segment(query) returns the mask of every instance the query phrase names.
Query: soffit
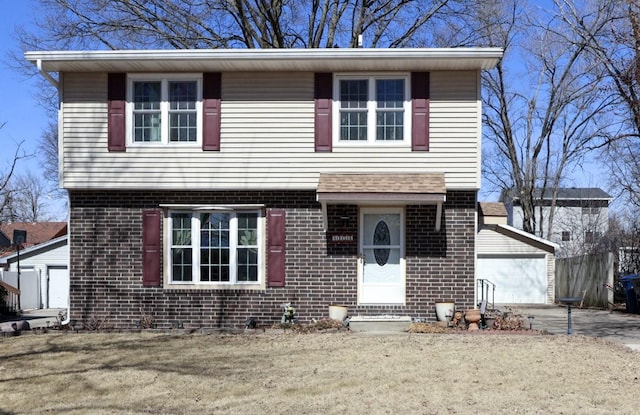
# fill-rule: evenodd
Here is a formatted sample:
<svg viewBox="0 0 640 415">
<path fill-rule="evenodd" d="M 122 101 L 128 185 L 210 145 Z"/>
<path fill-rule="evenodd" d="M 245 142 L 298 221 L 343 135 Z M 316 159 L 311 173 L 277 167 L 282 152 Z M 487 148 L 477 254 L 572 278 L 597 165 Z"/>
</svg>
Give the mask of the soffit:
<svg viewBox="0 0 640 415">
<path fill-rule="evenodd" d="M 367 49 L 337 49 L 255 49 L 139 50 L 99 51 L 34 51 L 25 53 L 25 59 L 37 65 L 41 70 L 47 72 L 184 72 L 191 71 L 195 72 L 212 71 L 220 72 L 235 71 L 311 71 L 315 72 L 362 71 L 422 71 L 445 70 L 470 70 L 491 69 L 497 64 L 503 53 L 501 48 L 455 48 Z"/>
</svg>

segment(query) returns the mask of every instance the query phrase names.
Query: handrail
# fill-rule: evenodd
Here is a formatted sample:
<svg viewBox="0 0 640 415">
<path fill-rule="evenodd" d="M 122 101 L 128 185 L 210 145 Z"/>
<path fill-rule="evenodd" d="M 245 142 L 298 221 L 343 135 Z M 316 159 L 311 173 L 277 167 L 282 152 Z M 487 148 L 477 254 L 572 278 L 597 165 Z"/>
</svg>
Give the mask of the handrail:
<svg viewBox="0 0 640 415">
<path fill-rule="evenodd" d="M 15 312 L 19 311 L 18 308 L 18 302 L 20 294 L 20 290 L 5 282 L 0 281 L 0 287 L 4 288 L 7 292 L 7 299 L 6 303 L 7 309 L 6 311 L 11 312 Z"/>
<path fill-rule="evenodd" d="M 494 305 L 495 298 L 495 294 L 496 284 L 487 279 L 478 279 L 477 282 L 480 287 L 479 291 L 480 293 L 480 303 L 486 301 L 488 306 L 490 304 L 490 308 L 494 310 L 495 304 Z M 491 295 L 491 301 L 489 301 L 489 288 L 492 288 Z"/>
</svg>

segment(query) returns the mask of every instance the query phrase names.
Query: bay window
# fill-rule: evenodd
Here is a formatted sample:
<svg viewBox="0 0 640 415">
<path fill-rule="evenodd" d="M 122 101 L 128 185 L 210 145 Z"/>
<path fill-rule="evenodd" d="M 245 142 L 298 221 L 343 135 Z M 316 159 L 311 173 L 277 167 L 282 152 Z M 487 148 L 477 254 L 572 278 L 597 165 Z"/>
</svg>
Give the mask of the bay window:
<svg viewBox="0 0 640 415">
<path fill-rule="evenodd" d="M 255 211 L 170 211 L 169 216 L 169 270 L 171 283 L 204 284 L 245 284 L 258 283 L 261 279 L 262 254 L 261 219 L 260 213 Z"/>
</svg>

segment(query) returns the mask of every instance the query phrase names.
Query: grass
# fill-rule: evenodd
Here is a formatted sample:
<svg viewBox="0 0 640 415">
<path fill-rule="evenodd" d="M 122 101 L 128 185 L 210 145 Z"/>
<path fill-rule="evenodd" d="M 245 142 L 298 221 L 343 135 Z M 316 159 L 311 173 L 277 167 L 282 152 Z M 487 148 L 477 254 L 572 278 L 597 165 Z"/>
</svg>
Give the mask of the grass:
<svg viewBox="0 0 640 415">
<path fill-rule="evenodd" d="M 639 401 L 635 392 L 640 386 L 639 353 L 595 339 L 576 336 L 451 334 L 373 335 L 347 333 L 208 335 L 202 334 L 178 335 L 144 332 L 140 333 L 74 333 L 27 335 L 0 339 L 0 414 L 51 413 L 79 414 L 92 413 L 144 414 L 151 413 L 186 414 L 210 413 L 239 414 L 391 414 L 400 413 L 447 414 L 521 413 L 528 414 L 610 414 L 637 413 Z"/>
</svg>

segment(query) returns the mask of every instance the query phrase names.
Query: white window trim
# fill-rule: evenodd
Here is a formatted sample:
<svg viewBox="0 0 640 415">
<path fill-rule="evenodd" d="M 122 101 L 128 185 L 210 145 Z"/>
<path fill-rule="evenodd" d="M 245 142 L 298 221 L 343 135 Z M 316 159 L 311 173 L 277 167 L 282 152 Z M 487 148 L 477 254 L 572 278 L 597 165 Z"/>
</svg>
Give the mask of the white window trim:
<svg viewBox="0 0 640 415">
<path fill-rule="evenodd" d="M 342 147 L 360 147 L 364 146 L 403 147 L 411 146 L 411 123 L 412 117 L 410 73 L 374 73 L 340 73 L 334 74 L 333 84 L 332 121 L 332 136 L 333 146 Z M 404 126 L 403 135 L 403 140 L 391 141 L 376 141 L 376 118 L 375 79 L 403 79 L 405 88 L 405 97 L 403 107 L 404 112 L 403 117 Z M 341 80 L 363 80 L 368 79 L 368 98 L 367 111 L 368 115 L 367 120 L 367 141 L 340 141 L 340 101 L 339 96 Z"/>
<path fill-rule="evenodd" d="M 206 211 L 197 208 L 189 209 L 182 208 L 168 211 L 166 218 L 164 250 L 166 283 L 169 288 L 218 288 L 227 289 L 231 288 L 254 289 L 264 289 L 266 285 L 266 276 L 265 259 L 266 251 L 265 234 L 266 220 L 263 210 L 232 210 L 220 205 L 220 208 L 210 209 L 211 213 L 229 213 L 233 215 L 230 225 L 230 239 L 234 248 L 234 252 L 237 252 L 237 226 L 236 215 L 243 213 L 256 213 L 258 221 L 257 226 L 258 233 L 257 238 L 259 251 L 258 256 L 258 281 L 237 281 L 237 268 L 236 255 L 230 255 L 230 282 L 206 281 L 200 281 L 200 238 L 199 233 L 200 229 L 198 215 Z M 191 214 L 192 244 L 192 267 L 193 277 L 192 281 L 174 281 L 172 273 L 172 257 L 171 253 L 172 243 L 172 215 L 178 213 Z"/>
<path fill-rule="evenodd" d="M 202 73 L 182 73 L 180 74 L 128 74 L 127 79 L 126 126 L 126 134 L 127 146 L 140 147 L 160 146 L 201 147 L 203 131 Z M 141 81 L 159 81 L 162 83 L 161 92 L 161 118 L 162 122 L 161 133 L 161 140 L 158 142 L 134 142 L 133 131 L 133 83 Z M 197 81 L 196 121 L 197 125 L 196 141 L 190 142 L 169 142 L 169 124 L 168 81 Z"/>
</svg>

